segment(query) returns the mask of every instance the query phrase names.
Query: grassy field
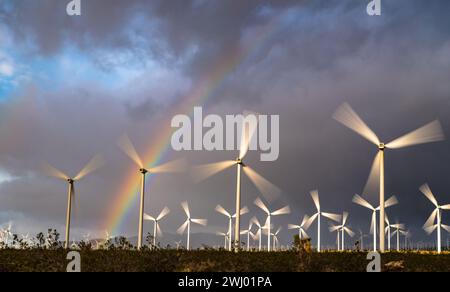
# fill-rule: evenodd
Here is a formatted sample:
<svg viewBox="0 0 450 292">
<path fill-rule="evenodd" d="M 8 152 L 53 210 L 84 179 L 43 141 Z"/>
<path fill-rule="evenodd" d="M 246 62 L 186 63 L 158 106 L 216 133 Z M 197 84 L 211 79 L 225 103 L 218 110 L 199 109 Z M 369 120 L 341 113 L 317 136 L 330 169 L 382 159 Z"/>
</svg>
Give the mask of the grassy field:
<svg viewBox="0 0 450 292">
<path fill-rule="evenodd" d="M 118 250 L 111 251 L 103 250 L 94 251 L 93 250 L 81 251 L 81 267 L 83 272 L 365 272 L 368 261 L 365 253 L 348 252 L 342 253 L 335 252 L 315 253 L 298 253 L 294 252 L 262 253 L 255 252 L 249 253 L 244 252 L 237 254 L 221 251 L 194 251 L 190 252 L 173 250 L 147 251 L 142 252 Z M 0 272 L 64 272 L 67 264 L 66 256 L 67 252 L 63 250 L 0 250 Z M 450 271 L 450 254 L 437 255 L 430 253 L 394 253 L 383 254 L 382 259 L 383 271 L 423 272 Z"/>
</svg>

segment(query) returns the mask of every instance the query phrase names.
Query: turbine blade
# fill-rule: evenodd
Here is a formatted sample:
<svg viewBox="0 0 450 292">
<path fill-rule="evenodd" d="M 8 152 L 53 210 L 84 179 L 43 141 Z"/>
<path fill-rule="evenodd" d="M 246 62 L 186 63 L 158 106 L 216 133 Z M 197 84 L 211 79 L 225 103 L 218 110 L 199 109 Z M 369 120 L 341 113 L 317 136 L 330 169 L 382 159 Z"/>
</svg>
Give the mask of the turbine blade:
<svg viewBox="0 0 450 292">
<path fill-rule="evenodd" d="M 319 194 L 318 190 L 313 190 L 315 191 L 311 191 L 310 193 L 315 205 L 318 212 L 320 212 L 321 208 L 320 210 L 320 205 Z"/>
<path fill-rule="evenodd" d="M 338 231 L 341 227 L 341 226 L 332 225 L 329 227 L 329 231 L 332 232 Z"/>
<path fill-rule="evenodd" d="M 214 175 L 222 171 L 235 165 L 236 165 L 236 161 L 232 161 L 230 160 L 228 161 L 224 161 L 216 163 L 209 164 L 197 166 L 196 165 L 193 169 L 193 173 L 194 179 L 197 183 L 201 182 Z"/>
<path fill-rule="evenodd" d="M 300 226 L 301 227 L 303 228 L 308 221 L 309 220 L 309 216 L 308 215 L 304 215 L 302 222 Z M 307 229 L 309 228 L 304 228 Z"/>
<path fill-rule="evenodd" d="M 256 187 L 266 199 L 270 202 L 271 202 L 276 198 L 280 196 L 281 192 L 281 190 L 276 186 L 263 177 L 254 170 L 251 168 L 247 166 L 246 165 L 243 169 L 246 174 Z"/>
<path fill-rule="evenodd" d="M 183 202 L 181 205 L 187 217 L 190 218 L 191 216 L 188 203 L 187 202 Z"/>
<path fill-rule="evenodd" d="M 75 180 L 80 180 L 86 176 L 99 168 L 104 164 L 104 160 L 102 156 L 98 155 L 97 155 L 80 171 L 74 179 Z"/>
<path fill-rule="evenodd" d="M 373 206 L 360 196 L 356 194 L 353 198 L 353 202 L 359 205 L 369 209 L 371 210 L 375 210 L 375 208 Z"/>
<path fill-rule="evenodd" d="M 343 221 L 342 225 L 345 226 L 348 218 L 349 214 L 348 212 L 344 212 L 343 215 L 343 219 L 342 223 Z"/>
<path fill-rule="evenodd" d="M 188 226 L 189 222 L 190 221 L 186 221 L 177 231 L 177 233 L 181 235 L 184 234 L 185 231 Z"/>
<path fill-rule="evenodd" d="M 342 218 L 342 216 L 337 214 L 329 213 L 321 213 L 323 216 L 337 222 L 340 222 Z"/>
<path fill-rule="evenodd" d="M 206 219 L 192 219 L 191 221 L 194 223 L 198 224 L 202 226 L 206 226 L 208 222 L 208 220 Z"/>
<path fill-rule="evenodd" d="M 309 236 L 302 228 L 300 231 L 303 237 L 305 238 L 309 238 Z"/>
<path fill-rule="evenodd" d="M 166 207 L 161 211 L 161 212 L 157 218 L 156 220 L 159 221 L 163 219 L 165 217 L 170 213 L 170 209 Z"/>
<path fill-rule="evenodd" d="M 442 206 L 441 205 L 441 209 L 446 210 L 450 210 L 450 204 Z"/>
<path fill-rule="evenodd" d="M 266 206 L 259 197 L 254 201 L 254 204 L 264 211 L 268 216 L 270 213 L 269 209 Z"/>
<path fill-rule="evenodd" d="M 369 197 L 378 197 L 380 184 L 380 161 L 381 153 L 379 150 L 378 152 L 374 159 L 366 184 L 362 193 Z"/>
<path fill-rule="evenodd" d="M 288 229 L 299 229 L 302 228 L 298 225 L 289 224 L 288 227 Z"/>
<path fill-rule="evenodd" d="M 176 160 L 154 167 L 153 167 L 149 170 L 151 174 L 152 173 L 178 173 L 185 172 L 187 168 L 187 163 L 185 159 L 178 159 L 180 160 Z"/>
<path fill-rule="evenodd" d="M 347 227 L 344 227 L 344 231 L 351 237 L 354 237 L 355 235 L 355 234 L 352 230 Z"/>
<path fill-rule="evenodd" d="M 254 217 L 249 221 L 252 223 L 256 225 L 257 226 L 259 227 L 257 228 L 261 228 L 261 225 L 259 221 L 256 217 Z"/>
<path fill-rule="evenodd" d="M 436 230 L 438 226 L 436 225 L 432 225 L 430 226 L 424 227 L 425 232 L 429 235 L 431 234 Z"/>
<path fill-rule="evenodd" d="M 159 238 L 163 237 L 163 233 L 161 228 L 160 227 L 159 223 L 156 223 L 156 231 L 157 235 Z"/>
<path fill-rule="evenodd" d="M 275 237 L 276 236 L 281 232 L 282 228 L 283 227 L 279 227 L 275 233 Z"/>
<path fill-rule="evenodd" d="M 450 233 L 450 226 L 442 224 L 441 227 L 445 230 Z"/>
<path fill-rule="evenodd" d="M 218 213 L 222 214 L 227 217 L 231 217 L 231 214 L 224 209 L 221 205 L 217 205 L 215 209 Z"/>
<path fill-rule="evenodd" d="M 344 104 L 340 106 L 334 114 L 333 118 L 344 125 L 357 133 L 374 144 L 379 146 L 380 142 L 377 136 L 367 125 L 358 115 L 351 107 L 348 103 L 344 103 Z"/>
<path fill-rule="evenodd" d="M 290 214 L 291 212 L 291 210 L 289 206 L 286 206 L 272 213 L 273 216 L 276 216 Z"/>
<path fill-rule="evenodd" d="M 44 163 L 42 166 L 43 171 L 49 176 L 57 178 L 64 180 L 68 180 L 69 178 L 68 176 L 61 171 L 52 166 L 47 163 Z"/>
<path fill-rule="evenodd" d="M 430 217 L 429 217 L 424 225 L 425 228 L 431 226 L 435 224 L 435 221 L 438 213 L 438 209 L 436 209 L 431 213 Z"/>
<path fill-rule="evenodd" d="M 438 203 L 430 188 L 428 184 L 424 184 L 424 185 L 420 187 L 420 191 L 436 206 L 434 207 L 438 207 Z"/>
<path fill-rule="evenodd" d="M 319 213 L 317 213 L 315 214 L 309 218 L 304 227 L 306 229 L 308 229 L 312 223 L 316 220 L 319 215 Z"/>
<path fill-rule="evenodd" d="M 248 153 L 249 147 L 257 128 L 258 119 L 256 117 L 256 120 L 248 120 L 251 122 L 247 123 L 244 122 L 242 126 L 243 126 L 241 134 L 241 141 L 239 151 L 240 149 L 239 158 L 242 160 L 246 155 Z"/>
<path fill-rule="evenodd" d="M 387 200 L 385 202 L 385 208 L 391 207 L 398 204 L 398 199 L 394 196 L 391 197 Z"/>
<path fill-rule="evenodd" d="M 149 221 L 155 221 L 155 218 L 149 215 L 144 213 L 144 220 Z"/>
<path fill-rule="evenodd" d="M 435 142 L 444 140 L 445 138 L 441 125 L 439 121 L 436 120 L 418 129 L 395 140 L 387 144 L 386 147 L 393 149 L 397 149 L 411 146 L 421 144 Z"/>
<path fill-rule="evenodd" d="M 136 150 L 128 136 L 125 134 L 118 140 L 118 145 L 124 152 L 126 154 L 141 168 L 145 168 L 144 167 L 143 163 Z"/>
</svg>

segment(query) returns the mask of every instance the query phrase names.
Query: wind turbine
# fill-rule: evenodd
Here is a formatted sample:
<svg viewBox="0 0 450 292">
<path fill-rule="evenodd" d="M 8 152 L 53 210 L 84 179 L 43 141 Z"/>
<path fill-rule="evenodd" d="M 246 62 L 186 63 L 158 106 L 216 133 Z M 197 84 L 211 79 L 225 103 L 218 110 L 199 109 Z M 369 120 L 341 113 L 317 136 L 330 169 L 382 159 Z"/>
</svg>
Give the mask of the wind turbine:
<svg viewBox="0 0 450 292">
<path fill-rule="evenodd" d="M 233 250 L 232 249 L 232 242 L 231 240 L 232 236 L 232 232 L 233 218 L 236 218 L 236 214 L 232 215 L 220 205 L 218 205 L 215 210 L 219 213 L 227 217 L 228 217 L 229 221 L 228 228 L 229 240 L 228 245 L 229 243 L 229 251 Z M 241 216 L 246 214 L 249 213 L 249 209 L 247 207 L 243 207 L 245 208 L 242 208 L 240 214 Z"/>
<path fill-rule="evenodd" d="M 279 243 L 278 236 L 282 229 L 280 226 L 275 233 L 272 233 L 273 241 L 274 252 L 275 250 L 276 252 L 279 247 Z"/>
<path fill-rule="evenodd" d="M 393 224 L 392 226 L 395 230 L 392 234 L 392 236 L 396 235 L 397 237 L 397 252 L 401 251 L 400 250 L 400 235 L 401 231 L 403 231 L 405 227 L 404 224 L 396 223 L 398 224 Z"/>
<path fill-rule="evenodd" d="M 381 253 L 385 251 L 385 238 L 384 234 L 385 226 L 385 160 L 384 156 L 386 149 L 399 149 L 415 145 L 440 141 L 444 139 L 444 135 L 439 121 L 434 121 L 412 132 L 394 140 L 391 142 L 386 144 L 380 141 L 378 137 L 346 102 L 339 107 L 333 116 L 335 120 L 336 120 L 357 133 L 378 147 L 378 153 L 375 158 L 372 169 L 373 173 L 379 171 L 379 179 L 380 225 L 380 248 Z"/>
<path fill-rule="evenodd" d="M 329 228 L 329 231 L 332 232 L 336 232 L 337 234 L 337 241 L 336 239 L 337 246 L 337 250 L 340 251 L 341 251 L 341 242 L 340 238 L 341 230 L 342 229 L 340 225 L 337 225 L 331 224 Z"/>
<path fill-rule="evenodd" d="M 250 237 L 253 237 L 253 235 L 251 231 L 252 228 L 254 223 L 252 222 L 254 221 L 250 220 L 249 223 L 248 229 L 241 232 L 241 235 L 247 235 L 247 251 L 250 251 Z"/>
<path fill-rule="evenodd" d="M 217 232 L 216 235 L 219 236 L 224 237 L 224 247 L 225 251 L 227 249 L 228 235 L 230 233 Z"/>
<path fill-rule="evenodd" d="M 340 225 L 341 239 L 342 240 L 341 247 L 342 251 L 346 250 L 345 249 L 345 233 L 347 233 L 350 237 L 354 237 L 355 233 L 349 228 L 346 225 L 348 218 L 349 214 L 348 212 L 344 212 L 342 218 L 342 225 Z"/>
<path fill-rule="evenodd" d="M 181 205 L 187 217 L 187 219 L 183 225 L 178 229 L 177 233 L 181 235 L 187 230 L 187 250 L 190 250 L 190 239 L 191 227 L 191 223 L 194 223 L 202 226 L 206 226 L 208 221 L 205 219 L 192 219 L 191 216 L 188 203 L 184 201 Z"/>
<path fill-rule="evenodd" d="M 450 210 L 450 205 L 442 205 L 444 206 L 439 205 L 437 201 L 428 184 L 424 184 L 420 189 L 420 190 L 433 204 L 436 207 L 426 222 L 423 227 L 428 234 L 430 234 L 437 229 L 437 245 L 438 253 L 441 253 L 442 250 L 441 245 L 441 227 L 448 231 L 447 226 L 442 226 L 442 210 Z M 437 223 L 435 224 L 436 219 Z"/>
<path fill-rule="evenodd" d="M 291 211 L 289 206 L 286 206 L 274 212 L 271 212 L 268 208 L 262 201 L 260 198 L 257 198 L 254 203 L 257 206 L 264 211 L 267 215 L 267 220 L 265 225 L 267 230 L 268 230 L 268 252 L 272 251 L 271 250 L 271 221 L 273 216 L 278 216 L 283 215 L 290 214 Z"/>
<path fill-rule="evenodd" d="M 318 242 L 317 251 L 321 253 L 321 218 L 322 216 L 332 220 L 336 222 L 338 222 L 341 220 L 341 216 L 337 214 L 327 213 L 321 211 L 321 209 L 318 190 L 315 190 L 310 192 L 312 198 L 314 202 L 315 206 L 317 210 L 317 213 L 310 217 L 309 221 L 307 224 L 309 225 L 313 223 L 317 218 L 318 222 Z"/>
<path fill-rule="evenodd" d="M 156 218 L 147 214 L 144 214 L 144 218 L 145 220 L 154 222 L 153 242 L 154 241 L 153 245 L 156 249 L 157 241 L 157 236 L 162 234 L 159 224 L 159 222 L 164 218 L 170 213 L 170 211 L 166 206 Z"/>
<path fill-rule="evenodd" d="M 297 229 L 299 233 L 299 238 L 300 242 L 303 238 L 309 238 L 308 234 L 306 232 L 308 229 L 310 225 L 307 224 L 309 220 L 309 216 L 307 215 L 305 215 L 300 225 L 296 225 L 290 224 L 288 225 L 288 229 Z"/>
<path fill-rule="evenodd" d="M 73 179 L 61 171 L 48 164 L 44 164 L 44 170 L 48 175 L 59 179 L 64 180 L 68 183 L 68 199 L 66 217 L 66 224 L 65 245 L 65 249 L 68 249 L 70 246 L 70 230 L 72 207 L 72 203 L 75 199 L 75 188 L 74 186 L 75 182 L 79 181 L 89 174 L 101 167 L 104 163 L 103 157 L 99 156 L 95 156 Z"/>
<path fill-rule="evenodd" d="M 258 236 L 259 242 L 258 252 L 262 250 L 262 232 L 264 228 L 264 226 L 262 226 L 256 217 L 254 217 L 250 220 L 258 227 L 258 232 L 254 235 L 257 236 Z"/>
<path fill-rule="evenodd" d="M 363 207 L 364 207 L 373 211 L 372 216 L 371 226 L 370 229 L 370 233 L 373 234 L 373 250 L 376 251 L 377 249 L 377 239 L 376 241 L 377 233 L 377 226 L 376 221 L 377 213 L 380 209 L 380 205 L 376 208 L 373 206 L 360 196 L 356 194 L 353 198 L 353 202 Z M 394 196 L 393 196 L 386 200 L 384 204 L 385 208 L 388 208 L 397 204 L 398 204 L 398 199 Z M 389 247 L 390 245 L 390 239 L 389 241 Z M 379 230 L 383 230 L 385 229 L 381 229 Z M 385 232 L 381 232 L 379 233 L 383 233 Z M 385 218 L 387 217 L 386 215 Z"/>
<path fill-rule="evenodd" d="M 147 169 L 143 161 L 137 152 L 134 146 L 127 135 L 123 135 L 119 141 L 118 145 L 124 152 L 139 168 L 139 172 L 142 176 L 141 181 L 140 204 L 139 213 L 138 244 L 137 248 L 140 249 L 142 248 L 143 238 L 143 223 L 144 219 L 145 197 L 145 186 L 146 176 L 149 172 L 150 174 L 165 173 L 173 173 L 180 172 L 184 171 L 185 165 L 185 160 L 179 160 L 174 161 L 161 165 L 152 167 Z"/>
<path fill-rule="evenodd" d="M 237 166 L 237 177 L 236 200 L 236 209 L 235 234 L 234 247 L 237 252 L 240 247 L 240 222 L 241 222 L 239 210 L 241 209 L 241 173 L 244 172 L 256 187 L 267 199 L 271 200 L 281 193 L 280 189 L 259 174 L 253 169 L 244 163 L 244 159 L 249 149 L 250 143 L 254 142 L 253 136 L 257 128 L 257 118 L 256 118 L 250 122 L 244 122 L 242 126 L 240 143 L 239 154 L 238 158 L 235 160 L 224 161 L 200 166 L 196 167 L 197 181 L 202 181 L 229 168 L 233 166 Z"/>
</svg>

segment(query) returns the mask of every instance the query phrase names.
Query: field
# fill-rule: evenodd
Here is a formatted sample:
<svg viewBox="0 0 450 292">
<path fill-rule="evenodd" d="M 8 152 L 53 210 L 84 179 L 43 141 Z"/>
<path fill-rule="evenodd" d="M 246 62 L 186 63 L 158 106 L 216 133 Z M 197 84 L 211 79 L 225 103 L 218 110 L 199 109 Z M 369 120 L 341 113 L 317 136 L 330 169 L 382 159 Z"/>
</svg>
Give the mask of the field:
<svg viewBox="0 0 450 292">
<path fill-rule="evenodd" d="M 243 252 L 238 254 L 222 251 L 182 251 L 172 250 L 144 251 L 140 252 L 124 250 L 86 250 L 81 252 L 81 268 L 83 272 L 365 272 L 368 262 L 366 253 L 346 252 L 302 253 L 292 251 L 271 253 L 261 252 Z M 6 249 L 0 251 L 0 272 L 64 272 L 68 263 L 66 259 L 67 251 L 62 249 L 54 250 L 20 250 Z M 388 272 L 437 272 L 450 271 L 450 253 L 438 255 L 431 253 L 399 253 L 393 252 L 382 255 L 382 270 Z"/>
</svg>

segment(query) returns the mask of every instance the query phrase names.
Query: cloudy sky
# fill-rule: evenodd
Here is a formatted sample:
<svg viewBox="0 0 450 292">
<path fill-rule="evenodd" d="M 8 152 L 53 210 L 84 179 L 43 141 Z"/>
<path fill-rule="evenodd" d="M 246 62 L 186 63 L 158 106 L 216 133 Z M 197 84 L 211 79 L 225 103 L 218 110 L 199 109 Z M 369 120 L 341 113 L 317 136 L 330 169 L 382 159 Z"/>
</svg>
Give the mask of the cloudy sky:
<svg viewBox="0 0 450 292">
<path fill-rule="evenodd" d="M 282 244 L 289 244 L 294 233 L 286 230 L 286 224 L 299 222 L 304 214 L 313 214 L 315 209 L 308 191 L 319 188 L 324 212 L 350 212 L 349 224 L 354 229 L 368 234 L 371 212 L 352 203 L 352 196 L 364 190 L 376 148 L 332 119 L 333 111 L 344 102 L 349 102 L 383 140 L 389 141 L 436 119 L 440 120 L 446 133 L 450 133 L 450 22 L 448 1 L 384 0 L 382 17 L 369 17 L 366 13 L 366 0 L 273 0 L 228 1 L 224 0 L 82 0 L 82 17 L 68 17 L 65 12 L 66 0 L 0 0 L 0 226 L 12 221 L 15 232 L 34 234 L 51 227 L 64 231 L 66 199 L 66 185 L 42 172 L 40 167 L 44 161 L 74 176 L 95 154 L 104 154 L 106 165 L 77 184 L 77 209 L 73 227 L 76 239 L 87 233 L 102 237 L 105 229 L 114 228 L 108 218 L 115 217 L 122 224 L 110 233 L 133 236 L 137 234 L 138 200 L 132 193 L 130 207 L 117 206 L 125 185 L 136 167 L 117 147 L 117 139 L 127 132 L 140 153 L 148 153 L 162 141 L 155 141 L 168 126 L 173 113 L 190 113 L 191 107 L 181 106 L 193 97 L 207 114 L 237 114 L 247 110 L 280 116 L 280 158 L 274 162 L 260 162 L 258 152 L 249 152 L 248 163 L 282 190 L 282 196 L 269 205 L 274 209 L 289 204 L 293 211 L 291 215 L 276 218 L 274 224 L 285 228 L 280 237 Z M 414 241 L 433 241 L 420 229 L 433 209 L 431 204 L 417 189 L 427 181 L 442 204 L 450 203 L 448 179 L 450 156 L 448 141 L 398 150 L 386 153 L 386 193 L 398 196 L 400 204 L 389 210 L 389 216 L 410 227 Z M 160 226 L 168 233 L 174 233 L 184 220 L 180 202 L 187 200 L 191 204 L 193 216 L 210 219 L 208 228 L 195 228 L 194 232 L 213 232 L 226 229 L 227 220 L 213 210 L 218 203 L 231 210 L 234 205 L 235 171 L 228 170 L 200 184 L 193 182 L 191 174 L 162 174 L 149 180 L 146 211 L 154 215 L 167 205 L 173 212 Z M 176 152 L 168 150 L 161 162 L 185 157 L 192 166 L 236 157 L 236 152 Z M 259 194 L 257 189 L 245 178 L 243 184 L 243 201 L 262 222 L 265 216 L 252 203 Z M 335 242 L 325 226 L 322 231 L 327 244 Z M 376 195 L 366 194 L 366 198 L 375 205 Z M 443 214 L 444 223 L 450 224 L 450 216 Z M 316 229 L 314 224 L 309 233 L 315 239 Z M 125 210 L 114 217 L 114 209 Z"/>
</svg>

